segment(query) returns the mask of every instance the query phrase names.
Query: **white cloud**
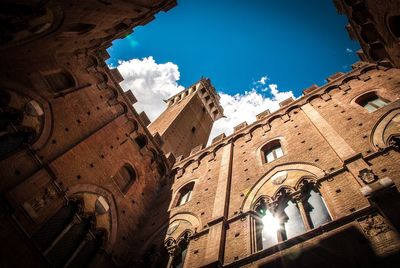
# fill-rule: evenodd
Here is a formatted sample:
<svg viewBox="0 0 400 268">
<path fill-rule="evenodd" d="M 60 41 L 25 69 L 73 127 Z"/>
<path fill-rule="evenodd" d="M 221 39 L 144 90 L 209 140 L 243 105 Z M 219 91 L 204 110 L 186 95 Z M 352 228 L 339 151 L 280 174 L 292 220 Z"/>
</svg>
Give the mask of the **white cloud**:
<svg viewBox="0 0 400 268">
<path fill-rule="evenodd" d="M 348 53 L 352 53 L 354 51 L 352 49 L 348 48 L 346 48 L 346 52 Z"/>
<path fill-rule="evenodd" d="M 180 78 L 179 68 L 176 64 L 169 62 L 161 64 L 156 63 L 152 56 L 147 58 L 119 62 L 118 69 L 125 80 L 121 83 L 121 87 L 125 90 L 131 89 L 135 95 L 139 102 L 135 104 L 135 109 L 139 111 L 145 111 L 152 122 L 167 107 L 162 99 L 167 99 L 171 96 L 184 89 L 178 82 Z M 222 118 L 215 122 L 210 137 L 210 141 L 214 137 L 222 133 L 228 135 L 233 132 L 233 127 L 245 121 L 250 124 L 255 121 L 256 115 L 268 109 L 272 112 L 279 109 L 279 102 L 294 96 L 292 91 L 279 91 L 277 84 L 265 84 L 270 79 L 266 76 L 262 76 L 253 88 L 243 94 L 230 95 L 225 93 L 220 93 L 221 98 L 220 101 L 223 108 L 226 118 Z M 266 97 L 258 92 L 265 92 L 272 97 Z"/>
<path fill-rule="evenodd" d="M 265 85 L 267 80 L 268 80 L 270 79 L 266 76 L 264 76 L 260 78 L 261 79 L 256 82 L 260 84 L 262 85 Z"/>
<path fill-rule="evenodd" d="M 161 112 L 165 110 L 166 106 L 163 100 L 167 99 L 171 96 L 184 89 L 184 87 L 180 86 L 177 82 L 180 78 L 180 73 L 176 64 L 170 62 L 159 64 L 151 57 L 140 59 L 134 59 L 127 61 L 120 61 L 119 64 L 118 69 L 125 80 L 120 84 L 125 91 L 131 89 L 138 101 L 134 106 L 138 112 L 145 111 L 151 121 L 153 121 Z"/>
<path fill-rule="evenodd" d="M 260 89 L 264 92 L 270 91 L 272 97 L 266 97 L 261 94 L 254 88 L 242 94 L 231 95 L 223 93 L 219 93 L 221 97 L 220 101 L 224 111 L 226 118 L 222 118 L 215 122 L 210 137 L 210 139 L 222 133 L 229 135 L 233 132 L 233 127 L 245 121 L 249 124 L 256 120 L 256 115 L 268 109 L 272 112 L 280 108 L 278 103 L 290 97 L 295 98 L 292 91 L 279 92 L 277 84 L 269 84 L 267 88 Z"/>
</svg>

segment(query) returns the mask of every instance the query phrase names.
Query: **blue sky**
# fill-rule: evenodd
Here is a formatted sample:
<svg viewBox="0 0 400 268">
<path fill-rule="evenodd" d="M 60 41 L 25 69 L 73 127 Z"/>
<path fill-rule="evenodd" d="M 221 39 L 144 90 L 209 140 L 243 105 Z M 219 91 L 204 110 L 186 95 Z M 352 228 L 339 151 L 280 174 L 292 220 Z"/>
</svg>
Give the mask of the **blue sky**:
<svg viewBox="0 0 400 268">
<path fill-rule="evenodd" d="M 120 85 L 124 90 L 131 89 L 138 99 L 137 110 L 144 110 L 153 121 L 165 107 L 162 100 L 199 80 L 201 76 L 209 77 L 220 95 L 227 119 L 221 119 L 215 124 L 212 136 L 217 135 L 222 131 L 230 133 L 232 128 L 243 121 L 250 123 L 255 120 L 255 115 L 267 109 L 274 110 L 279 108 L 278 102 L 288 97 L 299 97 L 304 89 L 314 84 L 323 85 L 326 78 L 332 74 L 340 71 L 345 72 L 351 70 L 351 65 L 358 60 L 355 53 L 359 48 L 358 43 L 349 39 L 346 29 L 347 18 L 337 13 L 332 0 L 289 0 L 285 1 L 273 0 L 178 0 L 178 5 L 166 13 L 162 12 L 156 15 L 156 19 L 143 27 L 136 27 L 133 33 L 124 39 L 116 40 L 108 51 L 111 56 L 107 64 L 118 68 L 125 79 Z"/>
<path fill-rule="evenodd" d="M 137 27 L 134 33 L 127 38 L 115 41 L 109 52 L 111 56 L 109 64 L 117 65 L 117 61 L 153 56 L 156 62 L 173 62 L 179 66 L 181 85 L 188 86 L 196 81 L 203 75 L 211 79 L 217 90 L 231 94 L 248 90 L 254 81 L 265 75 L 269 77 L 271 82 L 279 84 L 281 89 L 292 90 L 296 96 L 300 96 L 302 90 L 314 83 L 321 85 L 326 77 L 338 71 L 347 71 L 357 59 L 355 52 L 358 48 L 358 44 L 350 40 L 345 29 L 346 17 L 338 15 L 332 0 L 290 0 L 286 1 L 272 0 L 251 1 L 247 0 L 221 0 L 217 1 L 203 0 L 178 1 L 178 5 L 168 12 L 156 14 L 156 19 L 143 27 Z M 347 47 L 353 52 L 349 53 Z"/>
</svg>

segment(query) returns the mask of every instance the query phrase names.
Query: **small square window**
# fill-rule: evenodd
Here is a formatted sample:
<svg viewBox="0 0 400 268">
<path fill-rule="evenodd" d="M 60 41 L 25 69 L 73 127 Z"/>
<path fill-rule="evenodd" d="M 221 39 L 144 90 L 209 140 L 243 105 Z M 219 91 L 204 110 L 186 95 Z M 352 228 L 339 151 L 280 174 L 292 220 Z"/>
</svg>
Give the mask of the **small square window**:
<svg viewBox="0 0 400 268">
<path fill-rule="evenodd" d="M 370 92 L 368 93 L 363 95 L 358 98 L 355 102 L 366 109 L 369 112 L 373 112 L 380 108 L 384 107 L 385 106 L 390 102 L 386 100 L 385 100 L 377 95 L 375 92 Z"/>
<path fill-rule="evenodd" d="M 262 152 L 264 155 L 265 162 L 269 163 L 283 156 L 284 154 L 284 153 L 280 144 L 279 140 L 274 140 L 265 145 L 262 149 Z"/>
</svg>

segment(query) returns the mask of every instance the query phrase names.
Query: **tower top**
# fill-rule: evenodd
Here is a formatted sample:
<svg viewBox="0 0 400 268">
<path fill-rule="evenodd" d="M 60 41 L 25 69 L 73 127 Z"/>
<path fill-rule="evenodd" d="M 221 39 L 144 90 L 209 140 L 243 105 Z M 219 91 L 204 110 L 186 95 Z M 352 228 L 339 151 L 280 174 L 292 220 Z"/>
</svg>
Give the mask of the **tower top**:
<svg viewBox="0 0 400 268">
<path fill-rule="evenodd" d="M 162 148 L 165 153 L 171 152 L 176 156 L 188 156 L 193 149 L 200 145 L 205 146 L 208 140 L 214 122 L 223 116 L 223 109 L 219 103 L 220 97 L 211 83 L 210 79 L 202 78 L 200 80 L 177 94 L 174 95 L 167 100 L 168 106 L 164 112 L 153 122 L 148 127 L 150 132 L 154 135 L 157 133 L 160 135 L 163 142 Z"/>
<path fill-rule="evenodd" d="M 175 105 L 180 102 L 186 97 L 194 93 L 198 94 L 198 95 L 203 103 L 204 107 L 209 114 L 211 118 L 215 121 L 222 117 L 224 111 L 222 107 L 219 102 L 220 97 L 213 86 L 212 86 L 211 82 L 209 78 L 201 78 L 199 81 L 193 84 L 182 91 L 170 97 L 166 102 L 168 103 L 168 107 Z"/>
</svg>

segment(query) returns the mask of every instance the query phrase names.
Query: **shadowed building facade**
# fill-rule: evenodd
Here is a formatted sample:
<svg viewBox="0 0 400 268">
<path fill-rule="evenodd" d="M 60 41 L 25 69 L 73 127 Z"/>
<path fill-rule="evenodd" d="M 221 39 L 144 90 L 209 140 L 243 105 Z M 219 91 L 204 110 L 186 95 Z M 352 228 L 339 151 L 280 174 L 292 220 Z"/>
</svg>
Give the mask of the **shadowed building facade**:
<svg viewBox="0 0 400 268">
<path fill-rule="evenodd" d="M 354 64 L 350 72 L 331 75 L 324 86 L 310 86 L 298 100 L 289 99 L 282 102 L 278 111 L 260 113 L 253 124 L 240 123 L 229 136 L 219 135 L 206 147 L 213 122 L 224 115 L 218 96 L 209 79 L 202 79 L 169 99 L 167 110 L 149 126 L 144 114 L 139 115 L 131 106 L 137 101 L 131 91 L 123 92 L 118 84 L 123 79 L 116 69 L 109 69 L 104 61 L 108 56 L 105 50 L 114 39 L 126 36 L 135 26 L 147 24 L 157 12 L 174 7 L 175 1 L 122 1 L 5 1 L 0 12 L 3 21 L 0 48 L 0 106 L 1 115 L 0 158 L 1 254 L 0 263 L 2 267 L 337 267 L 395 267 L 399 260 L 400 199 L 398 189 L 400 185 L 400 71 L 397 58 L 399 53 L 398 24 L 400 9 L 397 1 L 335 1 L 339 11 L 348 15 L 351 25 L 360 31 L 355 35 L 364 50 L 361 61 Z M 376 36 L 375 31 L 383 39 L 364 44 L 365 38 Z"/>
</svg>

